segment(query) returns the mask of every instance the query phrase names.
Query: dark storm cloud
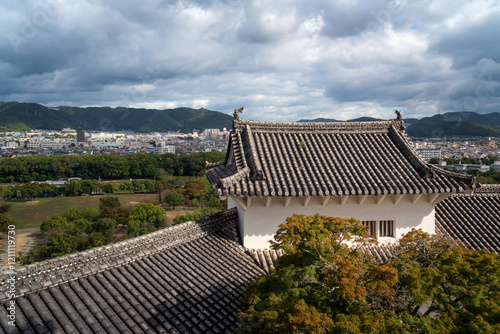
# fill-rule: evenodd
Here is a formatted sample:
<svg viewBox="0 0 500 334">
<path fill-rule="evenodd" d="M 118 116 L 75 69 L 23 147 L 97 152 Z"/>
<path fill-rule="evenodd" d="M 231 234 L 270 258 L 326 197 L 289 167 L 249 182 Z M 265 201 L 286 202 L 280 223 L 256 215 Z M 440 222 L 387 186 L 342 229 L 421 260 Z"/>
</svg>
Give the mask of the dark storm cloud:
<svg viewBox="0 0 500 334">
<path fill-rule="evenodd" d="M 351 1 L 184 1 L 116 1 L 90 0 L 74 2 L 65 0 L 2 2 L 0 53 L 0 100 L 32 101 L 52 105 L 99 105 L 168 108 L 182 106 L 203 107 L 228 113 L 244 105 L 246 118 L 288 121 L 317 117 L 345 118 L 362 116 L 393 117 L 393 108 L 403 108 L 410 117 L 455 110 L 495 111 L 500 102 L 499 71 L 500 43 L 496 43 L 500 10 L 496 1 L 485 2 L 429 1 L 411 2 L 403 0 Z"/>
</svg>

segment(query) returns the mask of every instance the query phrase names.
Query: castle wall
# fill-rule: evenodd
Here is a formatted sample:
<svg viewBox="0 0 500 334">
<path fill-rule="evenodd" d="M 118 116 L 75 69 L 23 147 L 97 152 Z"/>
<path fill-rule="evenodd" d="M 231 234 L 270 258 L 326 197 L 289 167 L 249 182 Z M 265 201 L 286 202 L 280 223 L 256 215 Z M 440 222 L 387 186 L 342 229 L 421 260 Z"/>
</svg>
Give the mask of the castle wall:
<svg viewBox="0 0 500 334">
<path fill-rule="evenodd" d="M 418 196 L 414 195 L 389 195 L 383 198 L 375 196 L 362 197 L 358 196 L 340 197 L 331 197 L 326 204 L 323 197 L 301 198 L 272 198 L 270 204 L 268 198 L 253 198 L 249 201 L 239 198 L 229 198 L 228 207 L 237 207 L 239 216 L 239 228 L 244 247 L 252 249 L 265 249 L 269 247 L 269 242 L 277 231 L 279 224 L 285 222 L 285 219 L 294 213 L 312 215 L 318 213 L 322 215 L 371 221 L 388 220 L 393 220 L 395 224 L 394 237 L 379 237 L 378 241 L 383 243 L 396 241 L 413 228 L 419 228 L 431 234 L 435 233 L 435 213 L 434 209 L 435 203 L 450 195 L 442 194 L 429 200 L 429 195 Z"/>
</svg>

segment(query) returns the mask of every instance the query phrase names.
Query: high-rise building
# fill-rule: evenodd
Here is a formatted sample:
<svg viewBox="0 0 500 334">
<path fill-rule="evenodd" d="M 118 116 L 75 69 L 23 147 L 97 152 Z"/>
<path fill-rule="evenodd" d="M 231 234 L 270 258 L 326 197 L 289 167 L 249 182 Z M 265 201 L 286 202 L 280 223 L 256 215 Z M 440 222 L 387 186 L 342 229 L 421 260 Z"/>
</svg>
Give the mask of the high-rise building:
<svg viewBox="0 0 500 334">
<path fill-rule="evenodd" d="M 77 142 L 86 142 L 85 137 L 85 131 L 83 130 L 78 130 L 77 133 Z"/>
</svg>

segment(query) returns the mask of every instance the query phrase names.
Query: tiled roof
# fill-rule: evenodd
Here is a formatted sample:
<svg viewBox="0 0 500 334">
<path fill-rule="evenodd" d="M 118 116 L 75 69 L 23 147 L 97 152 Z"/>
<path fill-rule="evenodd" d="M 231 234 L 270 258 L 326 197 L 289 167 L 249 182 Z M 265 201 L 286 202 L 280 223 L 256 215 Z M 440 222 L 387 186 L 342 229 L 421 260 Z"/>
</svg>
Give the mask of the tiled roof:
<svg viewBox="0 0 500 334">
<path fill-rule="evenodd" d="M 413 148 L 406 135 L 402 121 L 335 123 L 284 123 L 245 121 L 237 117 L 234 121 L 225 161 L 214 164 L 208 164 L 205 170 L 214 190 L 223 196 L 276 196 L 280 197 L 409 194 L 459 192 L 473 186 L 473 177 L 442 170 L 426 163 Z"/>
<path fill-rule="evenodd" d="M 472 195 L 457 194 L 442 201 L 436 205 L 436 232 L 449 238 L 460 241 L 464 246 L 474 249 L 489 249 L 494 251 L 500 253 L 500 193 L 483 193 L 479 192 Z M 490 190 L 495 187 L 486 187 Z"/>
<path fill-rule="evenodd" d="M 265 273 L 253 260 L 240 244 L 237 233 L 237 211 L 233 209 L 198 222 L 189 222 L 127 241 L 21 268 L 17 272 L 16 331 L 6 323 L 7 285 L 4 279 L 0 287 L 0 332 L 41 333 L 45 332 L 64 333 L 134 333 L 157 332 L 180 333 L 224 333 L 234 331 L 238 325 L 237 313 L 244 288 L 251 281 Z"/>
<path fill-rule="evenodd" d="M 373 256 L 374 260 L 381 263 L 386 263 L 390 261 L 395 255 L 397 250 L 397 243 L 392 243 L 390 244 L 380 244 L 366 245 L 358 247 L 358 250 Z M 262 250 L 248 249 L 247 251 L 258 265 L 265 270 L 268 275 L 271 269 L 275 269 L 277 259 L 286 253 L 280 249 L 276 251 L 272 249 Z"/>
<path fill-rule="evenodd" d="M 392 243 L 388 244 L 379 244 L 359 247 L 361 248 L 358 249 L 364 252 L 373 256 L 374 260 L 383 263 L 388 263 L 395 255 L 396 257 L 397 251 L 398 243 Z"/>
<path fill-rule="evenodd" d="M 500 196 L 500 184 L 480 184 L 478 188 L 476 189 L 474 193 L 479 194 L 477 193 L 484 194 L 499 194 Z"/>
<path fill-rule="evenodd" d="M 259 249 L 258 250 L 252 249 L 248 249 L 247 251 L 257 264 L 268 274 L 269 274 L 270 269 L 275 269 L 276 262 L 279 257 L 285 254 L 281 249 L 277 251 L 272 249 L 263 250 Z"/>
</svg>

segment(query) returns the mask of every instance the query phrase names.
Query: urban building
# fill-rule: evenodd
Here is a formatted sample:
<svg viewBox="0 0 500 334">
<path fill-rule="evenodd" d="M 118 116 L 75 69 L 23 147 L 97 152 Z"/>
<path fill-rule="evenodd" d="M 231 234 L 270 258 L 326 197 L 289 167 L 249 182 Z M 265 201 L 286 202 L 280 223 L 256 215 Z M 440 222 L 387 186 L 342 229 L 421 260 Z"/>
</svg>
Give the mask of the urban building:
<svg viewBox="0 0 500 334">
<path fill-rule="evenodd" d="M 441 159 L 441 148 L 433 149 L 421 148 L 419 148 L 416 150 L 421 157 L 425 160 L 428 161 L 434 158 Z"/>
<path fill-rule="evenodd" d="M 77 133 L 77 142 L 80 143 L 86 142 L 86 135 L 84 130 L 78 130 Z"/>
</svg>

